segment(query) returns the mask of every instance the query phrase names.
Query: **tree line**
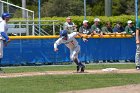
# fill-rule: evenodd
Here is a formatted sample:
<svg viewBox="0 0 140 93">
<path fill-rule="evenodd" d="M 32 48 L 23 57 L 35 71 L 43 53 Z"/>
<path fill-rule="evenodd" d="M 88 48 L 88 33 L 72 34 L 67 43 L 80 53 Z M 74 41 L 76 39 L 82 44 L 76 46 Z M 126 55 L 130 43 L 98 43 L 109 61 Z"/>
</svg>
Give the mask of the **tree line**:
<svg viewBox="0 0 140 93">
<path fill-rule="evenodd" d="M 51 17 L 55 16 L 59 17 L 74 16 L 83 16 L 84 14 L 84 0 L 41 0 L 41 17 Z M 112 16 L 125 15 L 134 15 L 135 13 L 135 1 L 133 0 L 112 0 Z M 105 14 L 105 0 L 86 0 L 86 6 L 87 16 L 104 16 Z M 27 8 L 28 9 L 35 11 L 35 17 L 38 17 L 38 0 L 26 0 Z M 11 3 L 21 6 L 22 6 L 22 0 L 8 0 Z M 17 12 L 16 10 L 14 14 L 16 18 L 17 17 L 21 14 L 21 13 L 20 14 L 18 10 Z M 4 1 L 8 1 L 6 0 L 4 0 Z M 140 3 L 139 6 L 140 8 Z M 21 10 L 20 11 L 21 12 Z"/>
</svg>

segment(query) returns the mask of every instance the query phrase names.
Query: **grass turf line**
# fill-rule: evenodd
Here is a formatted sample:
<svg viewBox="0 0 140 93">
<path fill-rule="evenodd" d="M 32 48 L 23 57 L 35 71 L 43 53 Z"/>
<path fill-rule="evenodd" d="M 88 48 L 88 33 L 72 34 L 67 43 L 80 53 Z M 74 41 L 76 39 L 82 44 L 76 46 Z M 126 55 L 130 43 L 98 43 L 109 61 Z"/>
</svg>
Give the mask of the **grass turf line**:
<svg viewBox="0 0 140 93">
<path fill-rule="evenodd" d="M 77 75 L 57 75 L 39 76 L 26 77 L 14 78 L 1 78 L 0 81 L 0 93 L 56 93 L 64 91 L 78 90 L 85 89 L 89 89 L 105 87 L 117 86 L 124 85 L 132 84 L 136 84 L 140 83 L 140 74 L 90 74 L 92 75 L 88 74 L 84 75 L 81 74 Z"/>
<path fill-rule="evenodd" d="M 76 70 L 76 65 L 74 64 L 75 65 L 70 65 L 62 66 L 64 65 L 60 66 L 54 66 L 56 65 L 52 66 L 47 66 L 49 65 L 41 66 L 30 66 L 24 67 L 26 66 L 11 67 L 6 67 L 2 68 L 4 72 L 8 73 L 12 73 L 25 72 L 33 72 L 48 71 L 57 71 L 72 70 Z M 110 68 L 125 69 L 134 69 L 135 68 L 135 64 L 129 64 L 125 63 L 127 64 L 94 64 L 86 65 L 86 70 L 94 70 L 101 69 Z"/>
</svg>

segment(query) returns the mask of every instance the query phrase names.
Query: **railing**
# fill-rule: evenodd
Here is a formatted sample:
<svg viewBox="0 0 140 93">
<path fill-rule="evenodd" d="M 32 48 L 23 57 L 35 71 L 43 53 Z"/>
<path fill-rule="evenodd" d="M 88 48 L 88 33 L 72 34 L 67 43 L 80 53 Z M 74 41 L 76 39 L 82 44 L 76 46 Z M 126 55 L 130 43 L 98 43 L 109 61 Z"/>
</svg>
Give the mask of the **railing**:
<svg viewBox="0 0 140 93">
<path fill-rule="evenodd" d="M 39 21 L 34 21 L 32 20 L 28 21 L 24 20 L 18 21 L 20 20 L 14 20 L 13 22 L 13 20 L 9 22 L 9 28 L 8 33 L 14 33 L 21 36 L 24 35 L 42 35 L 40 36 L 49 35 L 56 35 L 56 31 L 62 30 L 61 29 L 61 22 L 57 20 L 42 20 L 40 21 L 41 25 L 40 23 L 41 27 L 41 31 L 39 31 L 38 22 Z"/>
<path fill-rule="evenodd" d="M 30 17 L 29 14 L 30 13 L 32 13 L 32 20 L 34 20 L 34 11 L 28 9 L 15 5 L 11 3 L 9 3 L 5 1 L 0 0 L 0 16 L 4 11 L 5 13 L 4 7 L 4 3 L 5 4 L 9 6 L 15 7 L 15 8 L 23 10 L 27 12 L 26 16 L 27 16 L 26 20 L 28 21 Z M 10 13 L 9 9 L 9 7 L 7 7 L 8 9 L 6 10 L 9 10 L 5 12 L 8 12 L 9 12 L 11 15 L 12 13 Z"/>
</svg>

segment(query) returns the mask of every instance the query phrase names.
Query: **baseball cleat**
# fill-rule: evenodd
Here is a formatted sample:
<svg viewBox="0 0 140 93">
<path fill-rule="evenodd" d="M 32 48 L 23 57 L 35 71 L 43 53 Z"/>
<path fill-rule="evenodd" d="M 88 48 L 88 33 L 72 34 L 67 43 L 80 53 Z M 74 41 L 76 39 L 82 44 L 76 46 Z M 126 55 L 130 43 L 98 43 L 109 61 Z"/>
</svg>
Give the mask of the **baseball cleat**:
<svg viewBox="0 0 140 93">
<path fill-rule="evenodd" d="M 85 68 L 85 66 L 83 66 L 82 65 L 81 70 L 80 72 L 84 72 Z"/>
<path fill-rule="evenodd" d="M 80 68 L 81 67 L 77 66 L 77 72 L 79 72 Z"/>
</svg>

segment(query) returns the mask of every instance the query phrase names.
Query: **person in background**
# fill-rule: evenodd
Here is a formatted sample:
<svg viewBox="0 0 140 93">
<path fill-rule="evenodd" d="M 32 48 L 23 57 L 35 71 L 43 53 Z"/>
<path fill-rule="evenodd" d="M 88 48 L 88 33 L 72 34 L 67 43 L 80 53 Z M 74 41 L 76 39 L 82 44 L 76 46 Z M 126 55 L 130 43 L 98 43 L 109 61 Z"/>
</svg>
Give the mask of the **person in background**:
<svg viewBox="0 0 140 93">
<path fill-rule="evenodd" d="M 95 18 L 94 21 L 94 23 L 91 27 L 91 32 L 92 30 L 91 35 L 91 36 L 95 35 L 99 35 L 99 37 L 103 37 L 103 32 L 102 34 L 101 28 L 99 22 L 100 24 L 100 19 L 99 18 Z M 98 61 L 100 60 L 95 60 L 96 63 L 100 62 Z"/>
<path fill-rule="evenodd" d="M 67 17 L 66 20 L 66 21 L 63 26 L 63 30 L 67 30 L 69 35 L 71 33 L 73 32 L 76 32 L 77 31 L 77 27 L 72 21 L 71 17 Z"/>
<path fill-rule="evenodd" d="M 133 35 L 134 37 L 136 29 L 135 26 L 134 26 L 132 21 L 130 20 L 127 21 L 127 26 L 125 27 L 125 31 L 122 33 L 126 34 Z M 125 62 L 136 62 L 133 60 L 125 60 Z"/>
<path fill-rule="evenodd" d="M 79 29 L 79 32 L 80 34 L 89 35 L 91 34 L 91 29 L 88 24 L 88 22 L 89 21 L 85 20 L 84 19 L 83 24 Z M 84 51 L 84 55 L 88 54 L 87 53 L 87 48 L 85 48 L 81 50 Z M 85 64 L 89 64 L 91 62 L 89 61 L 85 61 Z M 84 43 L 85 47 L 88 47 L 87 43 Z M 85 59 L 86 59 L 86 58 L 85 57 Z"/>
<path fill-rule="evenodd" d="M 136 28 L 135 27 L 133 24 L 134 23 L 130 20 L 127 21 L 127 26 L 125 28 L 125 33 L 128 34 L 135 35 Z"/>
<path fill-rule="evenodd" d="M 103 35 L 105 35 L 113 33 L 112 27 L 110 22 L 106 22 L 105 26 L 101 28 Z M 111 62 L 111 60 L 103 60 L 103 62 L 107 62 L 105 61 L 110 62 Z"/>
<path fill-rule="evenodd" d="M 118 21 L 114 27 L 113 29 L 113 33 L 116 34 L 123 34 L 121 33 L 125 31 L 124 27 L 123 27 L 121 22 Z M 113 62 L 119 62 L 119 60 L 113 60 Z"/>
<path fill-rule="evenodd" d="M 95 18 L 94 21 L 94 23 L 91 27 L 92 32 L 91 35 L 98 35 L 102 37 L 103 34 L 101 30 L 100 23 L 99 25 L 100 19 L 99 18 Z"/>
<path fill-rule="evenodd" d="M 110 22 L 106 22 L 105 26 L 103 27 L 102 28 L 102 32 L 104 35 L 108 34 L 113 33 L 112 27 Z"/>
<path fill-rule="evenodd" d="M 8 25 L 7 24 L 10 19 L 10 14 L 8 13 L 3 13 L 2 16 L 2 21 L 0 23 L 0 71 L 2 71 L 1 66 L 2 66 L 1 61 L 3 57 L 3 46 L 7 46 L 7 45 L 10 41 L 10 39 L 7 34 L 8 29 Z"/>
<path fill-rule="evenodd" d="M 125 31 L 124 27 L 123 27 L 121 22 L 117 22 L 113 29 L 113 33 L 117 34 L 121 34 L 124 30 Z"/>
<path fill-rule="evenodd" d="M 91 34 L 91 29 L 88 24 L 88 22 L 89 21 L 85 20 L 84 19 L 83 24 L 79 29 L 79 33 L 86 34 L 88 35 Z"/>
</svg>

